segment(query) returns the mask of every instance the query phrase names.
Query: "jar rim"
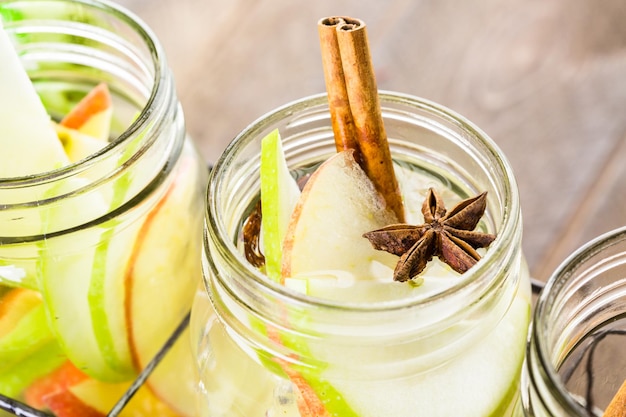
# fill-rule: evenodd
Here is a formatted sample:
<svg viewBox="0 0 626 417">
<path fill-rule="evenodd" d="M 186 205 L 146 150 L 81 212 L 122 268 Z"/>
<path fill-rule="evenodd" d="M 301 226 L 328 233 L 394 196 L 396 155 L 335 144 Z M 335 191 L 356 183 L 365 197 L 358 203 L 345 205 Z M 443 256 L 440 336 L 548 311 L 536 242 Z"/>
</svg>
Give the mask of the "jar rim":
<svg viewBox="0 0 626 417">
<path fill-rule="evenodd" d="M 464 274 L 464 279 L 446 290 L 424 299 L 406 298 L 374 303 L 360 303 L 340 302 L 306 295 L 268 279 L 263 273 L 248 263 L 229 237 L 223 222 L 212 214 L 219 212 L 219 202 L 221 195 L 218 176 L 221 171 L 228 168 L 233 157 L 247 145 L 253 141 L 263 129 L 283 119 L 285 115 L 291 115 L 316 106 L 327 105 L 327 94 L 323 93 L 307 96 L 285 104 L 263 115 L 244 128 L 226 148 L 212 169 L 209 178 L 205 217 L 206 239 L 213 239 L 229 268 L 244 271 L 248 280 L 257 288 L 268 291 L 277 299 L 320 308 L 348 312 L 388 312 L 428 305 L 472 287 L 478 283 L 497 259 L 509 251 L 511 242 L 521 228 L 521 212 L 517 187 L 510 164 L 496 144 L 488 135 L 467 119 L 452 110 L 428 100 L 407 94 L 384 90 L 379 90 L 379 96 L 382 108 L 385 103 L 404 105 L 424 110 L 458 126 L 478 139 L 490 153 L 489 159 L 496 164 L 504 176 L 503 195 L 503 212 L 501 226 L 497 237 L 481 260 Z M 487 291 L 500 285 L 501 281 L 497 279 L 482 288 Z M 206 256 L 210 259 L 211 255 L 205 245 Z M 501 280 L 506 274 L 501 274 Z"/>
<path fill-rule="evenodd" d="M 556 389 L 557 399 L 569 412 L 574 412 L 580 415 L 586 411 L 578 402 L 574 400 L 559 376 L 549 356 L 550 349 L 545 338 L 541 336 L 545 324 L 550 322 L 550 315 L 547 310 L 552 304 L 553 299 L 566 285 L 571 277 L 589 260 L 608 248 L 626 240 L 626 225 L 599 235 L 581 246 L 572 253 L 556 268 L 547 281 L 536 302 L 531 329 L 529 347 L 534 347 L 540 367 L 543 371 L 542 376 L 550 386 Z"/>
<path fill-rule="evenodd" d="M 14 188 L 30 186 L 57 180 L 72 174 L 78 168 L 92 163 L 97 160 L 103 155 L 124 146 L 141 132 L 154 116 L 150 110 L 161 95 L 165 94 L 168 87 L 164 85 L 164 75 L 167 71 L 164 56 L 164 52 L 155 34 L 145 22 L 130 10 L 116 3 L 106 0 L 72 0 L 72 2 L 101 10 L 120 19 L 130 26 L 144 42 L 146 47 L 150 54 L 151 62 L 154 72 L 150 93 L 141 111 L 128 127 L 113 141 L 84 159 L 50 171 L 15 177 L 5 178 L 0 178 L 0 188 Z M 10 32 L 16 24 L 12 22 L 4 22 L 4 29 Z M 63 3 L 68 0 L 36 0 L 41 2 L 58 3 Z M 19 3 L 24 0 L 7 0 L 5 5 L 12 3 Z M 24 22 L 23 19 L 16 22 Z"/>
</svg>

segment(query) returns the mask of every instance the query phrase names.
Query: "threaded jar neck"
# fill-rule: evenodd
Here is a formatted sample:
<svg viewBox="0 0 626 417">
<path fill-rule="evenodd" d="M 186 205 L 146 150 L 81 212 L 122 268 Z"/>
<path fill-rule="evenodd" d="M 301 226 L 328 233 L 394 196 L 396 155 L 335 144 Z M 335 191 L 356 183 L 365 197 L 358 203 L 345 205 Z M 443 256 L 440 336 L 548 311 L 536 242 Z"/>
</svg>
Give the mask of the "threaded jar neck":
<svg viewBox="0 0 626 417">
<path fill-rule="evenodd" d="M 114 111 L 110 141 L 106 146 L 86 158 L 55 170 L 25 177 L 0 179 L 1 220 L 8 226 L 1 231 L 0 243 L 7 244 L 41 240 L 43 232 L 48 237 L 69 232 L 87 225 L 96 225 L 130 209 L 163 182 L 182 148 L 184 137 L 184 125 L 171 74 L 167 66 L 162 48 L 151 31 L 130 12 L 112 3 L 89 0 L 43 0 L 31 1 L 9 0 L 0 5 L 5 29 L 12 39 L 31 80 L 52 118 L 59 120 L 83 95 L 100 82 L 106 82 L 112 94 Z M 69 202 L 79 205 L 92 199 L 94 194 L 113 186 L 130 172 L 141 172 L 141 176 L 133 174 L 133 185 L 104 210 L 82 214 L 62 222 L 56 222 L 53 228 L 42 230 L 40 222 L 31 220 L 40 217 L 41 210 L 57 208 Z"/>
<path fill-rule="evenodd" d="M 526 385 L 525 404 L 529 416 L 586 416 L 602 415 L 598 408 L 608 403 L 607 393 L 618 388 L 623 381 L 623 374 L 619 374 L 618 357 L 610 361 L 616 366 L 596 366 L 589 354 L 606 335 L 616 329 L 626 330 L 624 319 L 626 315 L 626 228 L 621 228 L 598 237 L 579 249 L 563 262 L 553 274 L 538 299 L 532 323 L 524 380 Z M 615 341 L 616 346 L 623 346 L 623 337 Z M 604 390 L 604 399 L 598 394 Z M 586 404 L 594 398 L 596 403 Z"/>
</svg>

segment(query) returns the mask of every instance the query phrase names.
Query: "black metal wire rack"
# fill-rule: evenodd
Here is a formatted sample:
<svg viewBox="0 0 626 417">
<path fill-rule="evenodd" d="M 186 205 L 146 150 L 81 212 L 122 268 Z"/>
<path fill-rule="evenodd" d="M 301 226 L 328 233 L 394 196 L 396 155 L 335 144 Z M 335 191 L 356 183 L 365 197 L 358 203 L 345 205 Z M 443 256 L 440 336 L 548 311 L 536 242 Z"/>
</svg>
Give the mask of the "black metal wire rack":
<svg viewBox="0 0 626 417">
<path fill-rule="evenodd" d="M 125 393 L 114 406 L 107 415 L 107 417 L 117 417 L 137 391 L 142 386 L 153 371 L 175 343 L 183 332 L 188 327 L 190 319 L 190 311 L 187 314 L 154 357 L 139 374 Z M 29 406 L 22 402 L 0 394 L 0 409 L 17 416 L 30 417 L 52 417 L 52 415 Z"/>
</svg>

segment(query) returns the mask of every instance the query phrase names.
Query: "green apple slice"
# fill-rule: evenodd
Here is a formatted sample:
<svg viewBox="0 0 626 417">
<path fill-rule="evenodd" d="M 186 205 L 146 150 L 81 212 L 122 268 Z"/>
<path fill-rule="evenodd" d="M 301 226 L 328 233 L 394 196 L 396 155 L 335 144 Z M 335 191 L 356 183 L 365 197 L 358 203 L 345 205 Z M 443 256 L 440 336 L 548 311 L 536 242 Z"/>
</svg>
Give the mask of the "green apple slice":
<svg viewBox="0 0 626 417">
<path fill-rule="evenodd" d="M 2 126 L 2 135 L 0 135 L 0 145 L 2 162 L 0 166 L 0 178 L 8 178 L 43 173 L 61 167 L 69 162 L 53 128 L 49 117 L 30 80 L 7 34 L 4 30 L 0 20 L 0 89 L 1 94 L 0 105 L 0 126 Z"/>
<path fill-rule="evenodd" d="M 263 250 L 266 262 L 266 275 L 274 280 L 279 281 L 281 274 L 282 252 L 282 243 L 288 227 L 290 217 L 300 195 L 300 190 L 295 180 L 291 175 L 286 162 L 281 140 L 278 130 L 274 130 L 262 140 L 260 175 L 261 179 L 261 203 L 263 216 L 262 225 Z"/>
<path fill-rule="evenodd" d="M 63 362 L 67 360 L 58 344 L 53 340 L 46 343 L 9 369 L 0 372 L 0 393 L 9 397 L 16 398 L 29 386 L 38 379 L 48 374 L 60 366 Z"/>
<path fill-rule="evenodd" d="M 53 340 L 53 336 L 48 329 L 46 314 L 43 305 L 39 305 L 20 319 L 15 328 L 9 333 L 3 336 L 0 340 L 0 373 L 4 373 L 9 368 L 35 352 L 43 345 Z"/>
<path fill-rule="evenodd" d="M 68 235 L 64 234 L 48 238 L 42 246 L 39 262 L 40 285 L 52 327 L 62 348 L 73 363 L 83 371 L 99 379 L 110 381 L 127 380 L 134 375 L 128 346 L 126 342 L 126 330 L 123 313 L 123 266 L 129 252 L 128 247 L 133 240 L 136 229 L 128 228 L 113 238 L 111 230 L 117 224 L 112 221 L 98 227 L 87 228 Z M 41 208 L 42 224 L 57 228 L 77 220 L 98 218 L 108 211 L 110 203 L 98 192 L 93 190 L 77 200 L 60 205 Z M 65 189 L 71 190 L 83 187 L 89 181 L 79 178 L 71 178 L 56 186 L 55 191 L 60 193 Z M 97 276 L 97 287 L 93 288 L 90 276 Z M 102 333 L 109 336 L 110 343 L 103 342 Z M 93 308 L 98 308 L 100 315 L 92 313 Z M 106 316 L 105 324 L 101 322 L 102 316 Z"/>
<path fill-rule="evenodd" d="M 10 368 L 14 366 L 41 348 L 41 346 L 53 341 L 53 336 L 49 329 L 41 296 L 37 292 L 24 289 L 15 289 L 10 293 L 0 300 L 0 374 L 5 373 Z"/>
<path fill-rule="evenodd" d="M 37 292 L 23 289 L 14 289 L 0 300 L 0 393 L 13 397 L 19 395 L 26 386 L 39 377 L 50 371 L 61 363 L 65 358 L 57 344 L 49 328 L 41 296 Z"/>
</svg>

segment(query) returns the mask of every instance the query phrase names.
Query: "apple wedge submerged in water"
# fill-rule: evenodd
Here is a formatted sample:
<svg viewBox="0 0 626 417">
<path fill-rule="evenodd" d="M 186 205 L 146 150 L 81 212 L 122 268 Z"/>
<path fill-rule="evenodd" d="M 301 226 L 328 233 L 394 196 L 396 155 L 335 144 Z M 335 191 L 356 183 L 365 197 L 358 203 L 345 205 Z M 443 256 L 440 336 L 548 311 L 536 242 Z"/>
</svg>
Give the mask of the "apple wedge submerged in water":
<svg viewBox="0 0 626 417">
<path fill-rule="evenodd" d="M 200 167 L 196 159 L 183 154 L 175 169 L 173 181 L 165 194 L 148 215 L 141 227 L 133 244 L 124 273 L 125 303 L 125 318 L 128 330 L 128 339 L 135 368 L 140 371 L 147 365 L 188 312 L 201 276 L 199 243 L 202 239 L 198 232 L 202 230 L 201 203 L 195 197 L 199 191 L 197 184 L 203 184 L 196 177 L 202 174 L 204 167 Z M 183 336 L 158 366 L 148 381 L 148 386 L 159 398 L 181 414 L 191 416 L 195 405 L 194 365 L 190 345 Z"/>
</svg>

